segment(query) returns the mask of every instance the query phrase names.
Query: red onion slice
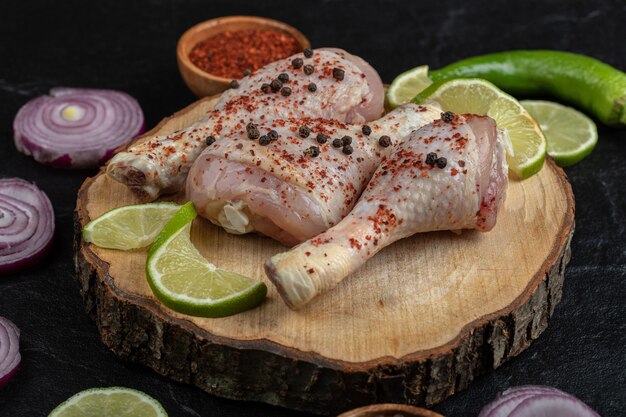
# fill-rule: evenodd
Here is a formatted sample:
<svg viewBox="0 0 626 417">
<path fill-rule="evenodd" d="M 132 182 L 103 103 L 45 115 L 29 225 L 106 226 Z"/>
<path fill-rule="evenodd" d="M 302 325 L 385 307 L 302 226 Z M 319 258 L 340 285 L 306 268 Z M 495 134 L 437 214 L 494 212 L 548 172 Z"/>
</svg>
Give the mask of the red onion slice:
<svg viewBox="0 0 626 417">
<path fill-rule="evenodd" d="M 478 417 L 489 417 L 508 416 L 511 410 L 515 408 L 519 403 L 525 399 L 538 394 L 559 394 L 568 395 L 552 387 L 524 385 L 524 386 L 513 387 L 506 390 L 494 401 L 483 408 Z"/>
<path fill-rule="evenodd" d="M 574 417 L 599 417 L 599 415 L 577 398 L 557 389 L 552 387 L 527 385 L 525 386 L 514 387 L 506 390 L 491 403 L 484 407 L 480 412 L 479 417 L 559 417 L 563 416 Z"/>
<path fill-rule="evenodd" d="M 12 322 L 5 318 L 0 317 L 0 388 L 7 384 L 16 372 L 21 360 L 21 356 L 19 350 L 19 330 Z"/>
<path fill-rule="evenodd" d="M 597 413 L 590 408 L 584 403 L 576 398 L 571 396 L 567 396 L 550 394 L 531 397 L 525 400 L 518 405 L 509 415 L 511 417 L 601 417 Z"/>
<path fill-rule="evenodd" d="M 46 195 L 39 189 L 35 185 L 18 178 L 11 179 L 0 179 L 0 273 L 11 271 L 34 262 L 40 258 L 49 247 L 54 233 L 54 212 L 50 201 Z"/>
<path fill-rule="evenodd" d="M 144 131 L 144 118 L 143 113 L 137 101 L 127 94 L 122 92 L 111 90 L 68 88 L 59 87 L 51 90 L 49 96 L 41 96 L 30 101 L 19 110 L 13 124 L 15 145 L 20 152 L 31 155 L 39 162 L 57 167 L 78 169 L 98 166 L 109 159 L 115 149 L 131 140 Z"/>
</svg>

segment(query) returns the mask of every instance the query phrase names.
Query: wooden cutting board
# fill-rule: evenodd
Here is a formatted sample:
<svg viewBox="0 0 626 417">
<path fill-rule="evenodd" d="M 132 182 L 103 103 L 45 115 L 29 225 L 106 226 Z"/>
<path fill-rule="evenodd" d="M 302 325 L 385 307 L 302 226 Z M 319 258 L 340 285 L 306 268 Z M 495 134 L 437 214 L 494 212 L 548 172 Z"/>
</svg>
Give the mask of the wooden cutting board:
<svg viewBox="0 0 626 417">
<path fill-rule="evenodd" d="M 499 216 L 497 225 L 489 234 L 465 230 L 461 235 L 445 232 L 419 234 L 389 246 L 335 289 L 298 312 L 288 309 L 262 271 L 264 261 L 285 248 L 273 240 L 258 235 L 232 236 L 200 218 L 192 226 L 192 241 L 207 258 L 220 267 L 265 281 L 269 289 L 268 298 L 260 307 L 232 317 L 216 319 L 199 318 L 178 314 L 160 304 L 152 295 L 145 276 L 146 249 L 126 252 L 98 248 L 81 242 L 80 230 L 89 220 L 113 208 L 139 202 L 123 185 L 108 179 L 103 168 L 97 176 L 86 180 L 79 191 L 76 212 L 75 263 L 87 311 L 96 319 L 103 342 L 120 357 L 143 364 L 175 380 L 193 384 L 210 393 L 234 399 L 258 401 L 328 415 L 370 403 L 395 402 L 430 406 L 465 388 L 478 375 L 494 369 L 523 350 L 541 334 L 561 297 L 565 266 L 570 258 L 570 242 L 574 228 L 574 198 L 564 172 L 549 159 L 540 173 L 524 181 L 511 181 L 504 207 Z M 145 136 L 174 132 L 201 118 L 215 103 L 216 97 L 199 101 L 163 121 Z M 168 199 L 182 201 L 179 195 Z"/>
</svg>

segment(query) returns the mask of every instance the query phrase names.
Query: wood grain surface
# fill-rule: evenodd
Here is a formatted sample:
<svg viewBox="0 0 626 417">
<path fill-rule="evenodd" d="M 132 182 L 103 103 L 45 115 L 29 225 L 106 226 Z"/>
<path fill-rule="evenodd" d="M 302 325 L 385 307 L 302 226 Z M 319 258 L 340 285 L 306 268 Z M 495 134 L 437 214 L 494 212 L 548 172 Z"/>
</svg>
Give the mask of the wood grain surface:
<svg viewBox="0 0 626 417">
<path fill-rule="evenodd" d="M 269 287 L 268 298 L 260 307 L 232 317 L 217 319 L 197 318 L 176 313 L 160 304 L 153 296 L 145 278 L 146 249 L 126 252 L 98 248 L 80 241 L 80 229 L 90 220 L 112 208 L 139 202 L 125 187 L 108 178 L 103 172 L 85 181 L 79 192 L 76 211 L 75 261 L 87 310 L 96 319 L 104 343 L 122 358 L 140 362 L 176 380 L 192 383 L 213 394 L 237 399 L 256 400 L 327 415 L 358 406 L 378 402 L 397 402 L 430 406 L 468 385 L 479 374 L 494 369 L 526 348 L 544 329 L 561 296 L 564 271 L 569 258 L 569 245 L 574 228 L 574 202 L 571 188 L 562 170 L 548 160 L 542 172 L 525 181 L 510 181 L 507 197 L 495 228 L 488 234 L 465 230 L 460 236 L 446 231 L 416 235 L 389 246 L 336 288 L 299 311 L 289 310 L 263 273 L 263 262 L 285 248 L 273 240 L 257 235 L 232 236 L 200 218 L 192 226 L 192 241 L 209 260 L 220 267 L 265 281 Z M 214 104 L 216 99 L 207 97 L 165 120 L 145 136 L 174 132 L 201 118 Z M 183 201 L 183 196 L 171 196 L 162 200 Z"/>
</svg>

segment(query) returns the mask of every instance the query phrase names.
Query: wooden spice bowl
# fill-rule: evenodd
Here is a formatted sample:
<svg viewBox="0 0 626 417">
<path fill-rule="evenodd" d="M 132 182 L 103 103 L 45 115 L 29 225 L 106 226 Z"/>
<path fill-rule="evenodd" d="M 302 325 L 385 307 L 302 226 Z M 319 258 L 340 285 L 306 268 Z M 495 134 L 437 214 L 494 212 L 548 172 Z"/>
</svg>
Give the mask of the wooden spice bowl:
<svg viewBox="0 0 626 417">
<path fill-rule="evenodd" d="M 355 409 L 342 413 L 337 417 L 394 417 L 398 416 L 407 417 L 444 417 L 444 416 L 429 410 L 422 408 L 399 404 L 376 404 Z"/>
<path fill-rule="evenodd" d="M 197 67 L 190 61 L 189 54 L 197 43 L 226 30 L 248 30 L 252 29 L 263 30 L 272 30 L 287 33 L 296 40 L 302 50 L 310 47 L 310 42 L 301 32 L 285 23 L 267 18 L 252 16 L 229 16 L 207 20 L 188 29 L 180 38 L 177 47 L 177 59 L 179 70 L 184 81 L 191 91 L 198 97 L 211 96 L 225 91 L 229 86 L 231 79 L 210 74 Z"/>
</svg>

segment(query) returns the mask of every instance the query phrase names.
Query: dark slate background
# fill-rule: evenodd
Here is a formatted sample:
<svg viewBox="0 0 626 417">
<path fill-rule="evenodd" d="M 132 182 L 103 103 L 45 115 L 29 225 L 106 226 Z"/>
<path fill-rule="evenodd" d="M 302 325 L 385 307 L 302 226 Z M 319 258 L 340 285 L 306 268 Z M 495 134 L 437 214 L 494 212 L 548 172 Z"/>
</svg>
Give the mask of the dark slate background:
<svg viewBox="0 0 626 417">
<path fill-rule="evenodd" d="M 18 176 L 37 183 L 50 196 L 55 209 L 57 230 L 52 254 L 38 266 L 0 278 L 0 314 L 14 321 L 22 330 L 22 368 L 14 380 L 0 394 L 0 416 L 46 416 L 56 405 L 78 391 L 89 387 L 121 385 L 143 390 L 161 401 L 171 416 L 303 416 L 307 415 L 262 404 L 238 402 L 213 397 L 195 388 L 174 383 L 145 368 L 120 361 L 101 344 L 95 324 L 84 314 L 72 263 L 72 217 L 76 193 L 83 180 L 96 171 L 65 171 L 44 167 L 14 150 L 11 123 L 18 109 L 30 99 L 58 85 L 122 89 L 137 98 L 144 110 L 149 127 L 194 100 L 180 79 L 175 60 L 176 41 L 186 28 L 206 19 L 224 15 L 241 14 L 261 15 L 283 20 L 301 29 L 315 46 L 337 46 L 363 57 L 378 69 L 384 81 L 390 82 L 396 73 L 423 63 L 435 68 L 468 56 L 518 48 L 552 48 L 588 54 L 626 71 L 626 5 L 622 0 L 590 1 L 402 1 L 195 1 L 17 1 L 3 1 L 0 10 L 0 177 Z M 626 131 L 599 126 L 600 141 L 594 153 L 576 167 L 566 169 L 576 195 L 576 231 L 572 245 L 572 260 L 566 274 L 564 296 L 546 332 L 528 350 L 493 373 L 477 379 L 470 388 L 434 408 L 449 417 L 476 416 L 483 405 L 506 387 L 522 384 L 547 384 L 577 395 L 604 416 L 624 415 L 626 404 L 626 186 Z"/>
</svg>

